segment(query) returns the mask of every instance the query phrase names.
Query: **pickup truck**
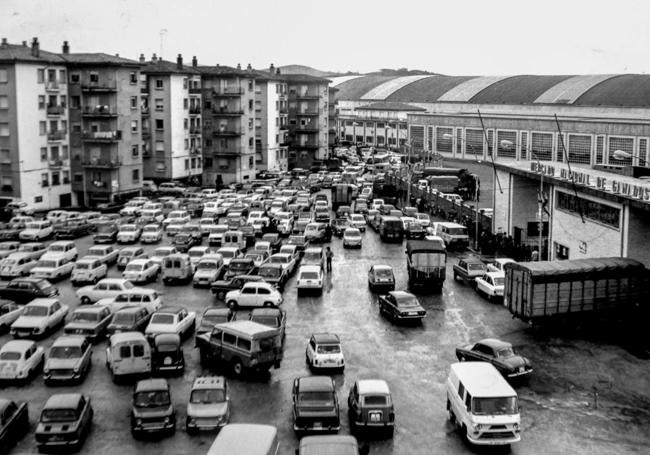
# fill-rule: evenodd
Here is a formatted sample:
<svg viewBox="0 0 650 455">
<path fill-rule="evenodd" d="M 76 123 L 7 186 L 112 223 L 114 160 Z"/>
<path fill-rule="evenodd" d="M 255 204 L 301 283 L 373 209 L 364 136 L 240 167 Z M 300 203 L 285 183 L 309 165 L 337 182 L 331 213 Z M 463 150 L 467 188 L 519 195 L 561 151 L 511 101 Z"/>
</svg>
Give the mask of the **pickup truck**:
<svg viewBox="0 0 650 455">
<path fill-rule="evenodd" d="M 453 271 L 454 280 L 460 279 L 465 282 L 475 283 L 475 278 L 483 276 L 486 272 L 486 266 L 479 258 L 460 258 L 457 264 L 454 264 Z"/>
</svg>

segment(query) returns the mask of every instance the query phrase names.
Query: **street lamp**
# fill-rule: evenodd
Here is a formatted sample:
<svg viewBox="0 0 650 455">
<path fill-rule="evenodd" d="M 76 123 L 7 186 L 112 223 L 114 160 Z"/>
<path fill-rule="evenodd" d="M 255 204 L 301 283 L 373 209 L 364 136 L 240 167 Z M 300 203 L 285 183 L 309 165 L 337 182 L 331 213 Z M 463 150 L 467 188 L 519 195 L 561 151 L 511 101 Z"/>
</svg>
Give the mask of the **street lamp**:
<svg viewBox="0 0 650 455">
<path fill-rule="evenodd" d="M 631 153 L 623 150 L 617 149 L 612 153 L 611 157 L 615 159 L 616 160 L 623 160 L 627 159 L 634 158 L 634 155 Z M 638 160 L 643 163 L 644 166 L 647 166 L 647 161 L 639 156 L 637 156 Z"/>
</svg>

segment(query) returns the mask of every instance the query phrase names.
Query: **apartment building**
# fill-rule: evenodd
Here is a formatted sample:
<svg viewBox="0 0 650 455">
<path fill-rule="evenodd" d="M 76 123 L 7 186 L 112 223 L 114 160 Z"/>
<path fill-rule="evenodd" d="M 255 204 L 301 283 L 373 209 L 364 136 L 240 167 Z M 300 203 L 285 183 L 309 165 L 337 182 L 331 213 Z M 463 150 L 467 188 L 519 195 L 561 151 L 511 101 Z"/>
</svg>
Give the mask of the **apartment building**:
<svg viewBox="0 0 650 455">
<path fill-rule="evenodd" d="M 61 56 L 65 60 L 69 75 L 68 91 L 69 99 L 70 150 L 73 179 L 72 186 L 79 204 L 90 206 L 105 202 L 124 199 L 139 194 L 142 184 L 142 153 L 140 95 L 140 62 L 103 53 L 70 53 L 70 47 L 65 42 Z"/>
<path fill-rule="evenodd" d="M 330 81 L 324 78 L 300 74 L 290 74 L 285 76 L 288 86 L 289 125 L 289 168 L 297 167 L 309 169 L 315 162 L 321 161 L 327 158 L 329 122 L 329 100 L 328 85 Z"/>
<path fill-rule="evenodd" d="M 72 206 L 75 202 L 71 192 L 70 175 L 70 148 L 67 113 L 68 88 L 66 62 L 59 55 L 41 50 L 38 39 L 34 38 L 30 45 L 25 41 L 21 44 L 10 44 L 4 37 L 0 45 L 0 196 L 23 200 L 38 210 Z"/>
<path fill-rule="evenodd" d="M 338 143 L 338 113 L 339 115 L 338 107 L 337 94 L 338 90 L 334 87 L 329 86 L 328 89 L 328 144 L 331 153 L 333 147 Z"/>
<path fill-rule="evenodd" d="M 255 179 L 255 75 L 250 65 L 246 70 L 224 66 L 201 66 L 194 66 L 200 72 L 202 83 L 203 117 L 203 184 L 208 185 L 220 185 L 243 182 Z"/>
<path fill-rule="evenodd" d="M 200 185 L 203 171 L 202 146 L 201 90 L 201 75 L 195 68 L 183 64 L 182 55 L 178 54 L 176 62 L 165 61 L 154 54 L 151 61 L 145 63 L 144 55 L 140 55 L 140 61 L 143 65 L 141 72 L 141 97 L 143 156 L 143 177 L 158 182 L 174 180 L 193 185 Z"/>
<path fill-rule="evenodd" d="M 288 171 L 288 148 L 287 144 L 288 134 L 288 92 L 286 80 L 272 64 L 267 71 L 258 71 L 256 75 L 255 98 L 255 144 L 256 170 L 283 171 Z"/>
</svg>

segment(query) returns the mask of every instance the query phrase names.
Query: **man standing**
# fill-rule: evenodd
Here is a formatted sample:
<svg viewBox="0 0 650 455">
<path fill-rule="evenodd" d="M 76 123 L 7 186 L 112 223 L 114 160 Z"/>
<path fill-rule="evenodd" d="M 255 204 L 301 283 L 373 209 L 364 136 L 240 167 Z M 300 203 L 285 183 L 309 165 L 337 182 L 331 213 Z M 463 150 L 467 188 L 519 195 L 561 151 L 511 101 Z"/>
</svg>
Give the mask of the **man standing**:
<svg viewBox="0 0 650 455">
<path fill-rule="evenodd" d="M 327 272 L 331 272 L 332 270 L 332 263 L 333 253 L 330 247 L 328 247 L 330 246 L 326 247 L 326 268 Z"/>
</svg>

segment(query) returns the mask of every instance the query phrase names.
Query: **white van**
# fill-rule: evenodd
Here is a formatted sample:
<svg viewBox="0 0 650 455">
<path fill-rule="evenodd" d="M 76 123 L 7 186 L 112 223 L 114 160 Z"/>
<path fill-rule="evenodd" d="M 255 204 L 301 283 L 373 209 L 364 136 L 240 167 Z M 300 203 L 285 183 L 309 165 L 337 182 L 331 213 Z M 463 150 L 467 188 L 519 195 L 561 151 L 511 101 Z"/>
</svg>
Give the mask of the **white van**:
<svg viewBox="0 0 650 455">
<path fill-rule="evenodd" d="M 465 226 L 456 223 L 448 222 L 433 222 L 433 235 L 438 236 L 444 241 L 447 249 L 463 249 L 469 246 L 469 237 L 467 229 Z"/>
<path fill-rule="evenodd" d="M 246 239 L 241 231 L 234 231 L 230 230 L 232 231 L 227 231 L 223 234 L 221 247 L 235 247 L 243 251 L 246 247 Z"/>
<path fill-rule="evenodd" d="M 276 455 L 280 453 L 277 428 L 269 425 L 251 424 L 227 424 L 221 430 L 208 450 L 207 455 Z"/>
<path fill-rule="evenodd" d="M 109 339 L 106 351 L 106 364 L 113 377 L 113 381 L 116 382 L 121 378 L 127 376 L 143 376 L 148 377 L 151 373 L 151 348 L 145 336 L 140 332 L 123 332 L 112 335 Z"/>
<path fill-rule="evenodd" d="M 493 365 L 487 362 L 462 362 L 452 364 L 446 384 L 447 392 L 447 409 L 449 418 L 451 422 L 471 444 L 482 445 L 508 445 L 520 441 L 520 418 L 517 394 Z"/>
</svg>

